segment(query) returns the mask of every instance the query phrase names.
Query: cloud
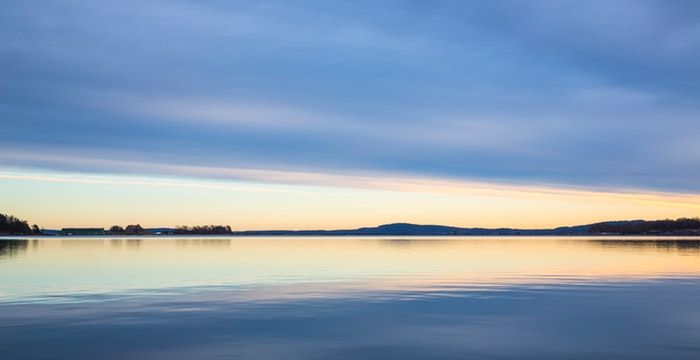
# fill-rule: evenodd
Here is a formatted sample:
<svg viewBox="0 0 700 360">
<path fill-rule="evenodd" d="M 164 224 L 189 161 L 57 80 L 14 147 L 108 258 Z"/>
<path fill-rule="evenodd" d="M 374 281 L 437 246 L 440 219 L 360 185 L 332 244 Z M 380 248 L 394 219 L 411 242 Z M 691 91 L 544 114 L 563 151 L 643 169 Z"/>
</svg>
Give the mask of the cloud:
<svg viewBox="0 0 700 360">
<path fill-rule="evenodd" d="M 217 183 L 209 181 L 188 181 L 172 179 L 157 179 L 142 177 L 106 176 L 79 174 L 54 173 L 50 174 L 31 172 L 15 171 L 10 171 L 0 172 L 0 179 L 30 181 L 83 184 L 115 185 L 116 186 L 143 186 L 157 188 L 189 188 L 211 190 L 225 190 L 239 192 L 264 193 L 287 193 L 307 195 L 312 193 L 279 188 L 225 183 Z"/>
<path fill-rule="evenodd" d="M 0 172 L 0 179 L 14 179 L 51 182 L 65 182 L 130 186 L 179 187 L 254 192 L 279 192 L 309 194 L 314 192 L 305 190 L 305 186 L 316 186 L 455 195 L 513 198 L 590 201 L 633 203 L 677 208 L 700 209 L 700 195 L 690 193 L 656 192 L 635 189 L 576 187 L 547 184 L 523 184 L 503 182 L 486 182 L 411 176 L 399 173 L 340 173 L 275 170 L 268 169 L 174 165 L 84 156 L 46 155 L 39 153 L 1 153 L 0 160 L 8 161 L 17 160 L 39 164 L 44 168 L 62 169 L 71 168 L 73 173 L 62 173 L 28 172 L 19 168 L 10 168 Z M 274 184 L 299 186 L 295 188 L 268 186 Z M 113 174 L 134 174 L 131 176 L 117 176 Z M 210 179 L 196 181 L 192 179 Z"/>
<path fill-rule="evenodd" d="M 93 100 L 93 104 L 119 112 L 136 115 L 147 120 L 160 121 L 179 121 L 196 123 L 205 126 L 209 124 L 221 126 L 233 125 L 259 127 L 270 127 L 279 129 L 292 128 L 302 126 L 322 126 L 336 120 L 328 115 L 317 113 L 279 104 L 268 104 L 244 102 L 206 98 L 193 98 L 165 96 L 139 95 L 112 95 L 98 97 Z"/>
<path fill-rule="evenodd" d="M 289 172 L 343 174 L 407 174 L 411 177 L 466 181 L 535 183 L 673 192 L 699 192 L 700 163 L 689 135 L 700 131 L 698 41 L 697 3 L 689 1 L 471 2 L 408 3 L 404 2 L 358 2 L 330 4 L 324 1 L 233 3 L 213 1 L 128 1 L 117 4 L 60 0 L 43 2 L 40 7 L 26 2 L 9 2 L 0 16 L 0 120 L 3 132 L 4 165 L 110 171 L 99 165 L 46 160 L 61 154 L 83 159 L 87 153 L 101 159 L 132 159 L 152 167 L 254 168 Z M 29 153 L 45 156 L 43 160 L 7 155 Z"/>
</svg>

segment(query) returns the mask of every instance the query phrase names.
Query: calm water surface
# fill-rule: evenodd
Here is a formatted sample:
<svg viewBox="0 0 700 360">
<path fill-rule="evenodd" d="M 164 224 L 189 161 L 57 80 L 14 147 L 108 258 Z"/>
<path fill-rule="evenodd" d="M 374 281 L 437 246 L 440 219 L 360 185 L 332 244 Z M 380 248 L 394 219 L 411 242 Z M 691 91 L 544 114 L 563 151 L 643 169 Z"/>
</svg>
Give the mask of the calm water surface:
<svg viewBox="0 0 700 360">
<path fill-rule="evenodd" d="M 318 238 L 129 238 L 0 239 L 0 347 L 3 359 L 200 359 L 204 358 L 299 359 L 466 359 L 700 359 L 700 238 L 671 239 L 635 238 L 423 238 Z"/>
</svg>

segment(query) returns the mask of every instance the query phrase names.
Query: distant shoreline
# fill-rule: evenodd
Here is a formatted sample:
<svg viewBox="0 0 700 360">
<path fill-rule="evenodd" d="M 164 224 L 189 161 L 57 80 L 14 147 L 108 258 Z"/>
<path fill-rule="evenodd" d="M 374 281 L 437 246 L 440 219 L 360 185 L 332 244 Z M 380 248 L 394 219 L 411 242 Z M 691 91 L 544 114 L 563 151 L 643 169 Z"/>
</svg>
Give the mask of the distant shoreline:
<svg viewBox="0 0 700 360">
<path fill-rule="evenodd" d="M 205 226 L 193 228 L 143 228 L 137 225 L 130 225 L 127 230 L 131 227 L 139 230 L 135 232 L 118 232 L 96 228 L 65 228 L 61 230 L 42 230 L 41 234 L 0 234 L 0 236 L 55 237 L 127 237 L 137 236 L 160 237 L 217 236 L 251 237 L 256 236 L 272 237 L 327 236 L 414 236 L 418 237 L 439 236 L 447 237 L 468 236 L 501 236 L 506 237 L 557 236 L 604 236 L 608 237 L 625 236 L 667 237 L 690 236 L 700 236 L 700 219 L 687 219 L 647 221 L 641 220 L 603 222 L 585 225 L 559 227 L 550 229 L 475 228 L 466 228 L 437 225 L 422 225 L 406 223 L 397 223 L 353 229 L 325 230 L 258 230 L 236 231 L 219 231 L 223 229 L 230 230 L 230 226 Z M 216 231 L 196 231 L 200 229 L 216 229 Z"/>
</svg>

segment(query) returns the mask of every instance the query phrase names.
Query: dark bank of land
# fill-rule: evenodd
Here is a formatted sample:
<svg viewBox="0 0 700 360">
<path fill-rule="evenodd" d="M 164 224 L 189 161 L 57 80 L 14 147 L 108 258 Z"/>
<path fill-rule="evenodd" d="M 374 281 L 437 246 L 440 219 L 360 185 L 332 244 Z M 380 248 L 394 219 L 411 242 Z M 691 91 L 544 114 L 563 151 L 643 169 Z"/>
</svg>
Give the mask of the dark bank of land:
<svg viewBox="0 0 700 360">
<path fill-rule="evenodd" d="M 0 214 L 0 235 L 42 235 L 41 229 L 35 224 L 30 227 L 27 221 L 23 220 L 11 215 Z"/>
<path fill-rule="evenodd" d="M 690 219 L 682 218 L 675 220 L 668 220 L 646 221 L 642 220 L 622 221 L 613 221 L 584 225 L 560 227 L 549 229 L 480 228 L 466 228 L 436 225 L 421 225 L 405 223 L 398 223 L 347 230 L 302 230 L 298 231 L 282 230 L 241 231 L 232 233 L 238 235 L 282 235 L 291 236 L 295 235 L 356 236 L 370 235 L 379 236 L 405 235 L 412 236 L 475 236 L 498 235 L 510 236 L 525 235 L 648 235 L 675 236 L 685 236 L 700 235 L 700 218 L 694 218 Z"/>
<path fill-rule="evenodd" d="M 29 226 L 28 222 L 9 215 L 0 214 L 0 235 L 95 236 L 106 235 L 110 236 L 133 235 L 219 235 L 242 236 L 481 236 L 498 235 L 507 236 L 530 235 L 580 235 L 644 235 L 667 236 L 700 236 L 700 218 L 687 218 L 647 221 L 643 220 L 611 221 L 584 225 L 560 227 L 548 229 L 479 228 L 467 228 L 437 225 L 423 225 L 404 223 L 397 223 L 353 229 L 327 230 L 262 230 L 234 231 L 227 225 L 180 226 L 173 228 L 144 228 L 139 225 L 130 225 L 123 227 L 116 225 L 108 229 L 100 228 L 64 228 L 60 230 L 41 229 L 36 225 Z"/>
</svg>

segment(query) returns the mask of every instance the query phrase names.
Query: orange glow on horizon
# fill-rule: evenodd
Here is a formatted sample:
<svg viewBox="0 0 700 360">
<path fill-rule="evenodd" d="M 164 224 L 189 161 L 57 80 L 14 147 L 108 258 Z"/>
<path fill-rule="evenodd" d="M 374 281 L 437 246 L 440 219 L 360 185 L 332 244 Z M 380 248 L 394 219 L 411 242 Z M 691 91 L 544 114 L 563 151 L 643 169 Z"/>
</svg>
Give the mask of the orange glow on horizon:
<svg viewBox="0 0 700 360">
<path fill-rule="evenodd" d="M 207 224 L 227 224 L 238 230 L 263 229 L 344 229 L 398 222 L 474 227 L 509 227 L 527 229 L 575 225 L 611 220 L 693 217 L 700 213 L 700 196 L 694 194 L 668 193 L 644 191 L 576 188 L 557 186 L 494 183 L 403 177 L 344 176 L 329 174 L 293 173 L 262 171 L 252 180 L 221 180 L 193 178 L 95 175 L 74 173 L 54 173 L 19 171 L 0 171 L 0 180 L 7 189 L 14 189 L 6 199 L 6 211 L 48 228 L 124 225 L 135 223 L 148 227 Z"/>
</svg>

